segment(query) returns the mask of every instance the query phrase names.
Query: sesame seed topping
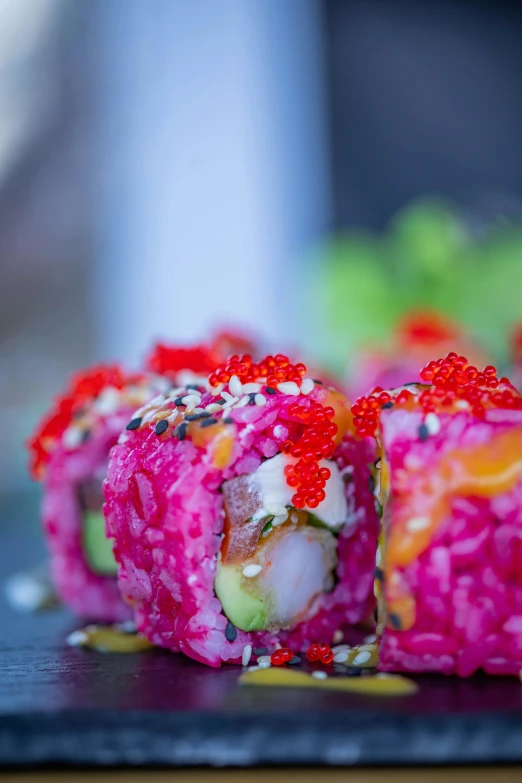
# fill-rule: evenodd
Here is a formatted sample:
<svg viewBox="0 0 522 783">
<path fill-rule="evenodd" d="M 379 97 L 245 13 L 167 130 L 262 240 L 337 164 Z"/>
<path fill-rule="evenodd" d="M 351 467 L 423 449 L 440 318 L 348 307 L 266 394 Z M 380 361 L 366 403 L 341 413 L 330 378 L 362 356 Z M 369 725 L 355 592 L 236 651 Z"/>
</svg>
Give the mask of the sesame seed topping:
<svg viewBox="0 0 522 783">
<path fill-rule="evenodd" d="M 243 570 L 243 575 L 248 578 L 256 577 L 262 570 L 262 566 L 255 564 L 248 564 Z"/>
<path fill-rule="evenodd" d="M 66 637 L 66 642 L 69 646 L 76 647 L 83 646 L 87 640 L 87 634 L 82 630 L 75 630 Z"/>
<path fill-rule="evenodd" d="M 260 656 L 265 655 L 269 652 L 267 647 L 262 647 L 260 648 L 254 648 L 253 650 L 253 654 L 257 656 Z"/>
<path fill-rule="evenodd" d="M 419 426 L 418 430 L 418 434 L 421 441 L 425 441 L 427 440 L 429 436 L 429 432 L 428 428 L 425 423 L 423 423 Z"/>
<path fill-rule="evenodd" d="M 292 381 L 288 381 L 277 384 L 277 390 L 286 395 L 298 396 L 300 393 L 300 389 L 296 382 Z"/>
<path fill-rule="evenodd" d="M 300 387 L 301 394 L 306 395 L 308 395 L 314 388 L 314 382 L 312 379 L 308 378 L 304 378 L 301 383 L 301 389 Z"/>
<path fill-rule="evenodd" d="M 247 383 L 242 385 L 242 389 L 243 393 L 248 394 L 256 393 L 260 391 L 262 387 L 260 383 L 252 382 Z"/>
<path fill-rule="evenodd" d="M 208 427 L 214 425 L 218 423 L 218 419 L 212 418 L 206 418 L 202 421 L 201 426 L 203 428 Z"/>
<path fill-rule="evenodd" d="M 201 394 L 200 390 L 199 389 L 199 385 L 197 384 L 190 384 L 190 383 L 186 385 L 186 387 L 187 389 L 194 390 Z"/>
<path fill-rule="evenodd" d="M 215 413 L 221 410 L 221 405 L 217 403 L 211 403 L 205 408 L 205 412 L 209 414 Z"/>
<path fill-rule="evenodd" d="M 62 439 L 63 445 L 68 449 L 74 449 L 81 445 L 83 437 L 83 433 L 81 429 L 75 426 L 69 426 L 63 434 Z"/>
<path fill-rule="evenodd" d="M 126 430 L 136 430 L 140 427 L 142 422 L 142 418 L 140 417 L 136 417 L 131 420 L 126 426 Z"/>
<path fill-rule="evenodd" d="M 258 662 L 258 668 L 265 669 L 270 668 L 271 666 L 271 662 L 269 661 L 265 661 L 261 662 Z"/>
<path fill-rule="evenodd" d="M 249 401 L 249 405 L 255 405 L 256 393 L 254 392 L 252 392 L 248 394 Z"/>
<path fill-rule="evenodd" d="M 371 634 L 363 638 L 364 645 L 365 644 L 373 644 L 377 641 L 377 637 L 376 634 Z"/>
<path fill-rule="evenodd" d="M 439 432 L 441 427 L 440 420 L 436 414 L 430 411 L 425 418 L 425 424 L 427 428 L 430 435 L 435 435 Z"/>
<path fill-rule="evenodd" d="M 334 644 L 339 644 L 342 640 L 344 636 L 343 631 L 339 629 L 334 632 L 332 640 Z"/>
<path fill-rule="evenodd" d="M 196 421 L 200 419 L 205 418 L 203 414 L 204 413 L 191 413 L 193 414 L 186 415 L 185 420 L 189 422 Z"/>
<path fill-rule="evenodd" d="M 374 578 L 380 581 L 382 581 L 384 577 L 384 574 L 381 568 L 375 568 L 374 571 Z"/>
<path fill-rule="evenodd" d="M 174 404 L 179 407 L 184 405 L 183 399 L 182 397 L 178 397 L 174 400 Z"/>
<path fill-rule="evenodd" d="M 413 533 L 421 531 L 425 529 L 430 525 L 430 521 L 429 517 L 414 517 L 407 520 L 406 527 L 409 532 Z"/>
<path fill-rule="evenodd" d="M 258 664 L 263 663 L 270 662 L 271 660 L 271 656 L 267 655 L 261 655 L 260 657 L 259 655 L 257 662 Z"/>
<path fill-rule="evenodd" d="M 322 380 L 318 379 L 312 379 L 314 383 L 322 385 L 324 385 Z"/>
<path fill-rule="evenodd" d="M 182 404 L 186 405 L 187 406 L 193 404 L 197 405 L 200 401 L 201 398 L 200 395 L 190 394 L 189 395 L 185 395 L 182 399 Z"/>
<path fill-rule="evenodd" d="M 164 433 L 168 428 L 168 423 L 165 419 L 161 419 L 163 420 L 158 421 L 155 426 L 155 434 L 159 436 L 160 435 Z"/>
<path fill-rule="evenodd" d="M 175 433 L 177 438 L 181 441 L 185 439 L 187 430 L 187 426 L 188 426 L 186 422 L 181 422 L 176 429 Z"/>
<path fill-rule="evenodd" d="M 266 399 L 264 395 L 258 392 L 255 396 L 255 404 L 259 406 L 264 406 L 266 403 Z"/>
<path fill-rule="evenodd" d="M 240 398 L 238 402 L 233 405 L 234 409 L 238 409 L 244 407 L 249 404 L 249 398 L 248 396 L 244 396 Z"/>
<path fill-rule="evenodd" d="M 345 662 L 348 658 L 348 652 L 340 652 L 335 655 L 334 656 L 333 660 L 337 663 L 341 663 Z"/>
<path fill-rule="evenodd" d="M 230 417 L 225 417 L 221 420 L 226 424 L 234 424 L 234 419 Z"/>
<path fill-rule="evenodd" d="M 298 655 L 294 655 L 290 661 L 288 661 L 288 664 L 291 665 L 297 665 L 302 662 L 301 661 L 302 659 Z"/>
<path fill-rule="evenodd" d="M 249 644 L 244 647 L 242 655 L 242 665 L 244 666 L 248 666 L 252 653 L 252 645 Z"/>
<path fill-rule="evenodd" d="M 234 642 L 237 636 L 237 630 L 233 623 L 229 621 L 225 629 L 224 635 L 228 642 Z"/>
<path fill-rule="evenodd" d="M 229 389 L 231 394 L 238 397 L 242 394 L 243 390 L 242 384 L 237 375 L 232 375 L 229 381 Z"/>
<path fill-rule="evenodd" d="M 217 396 L 221 394 L 223 390 L 224 386 L 221 382 L 218 386 L 214 387 L 211 391 L 211 395 L 213 396 Z"/>
<path fill-rule="evenodd" d="M 223 391 L 222 391 L 221 395 L 226 402 L 230 401 L 236 398 L 231 394 L 229 392 Z"/>
<path fill-rule="evenodd" d="M 354 659 L 352 663 L 357 666 L 363 665 L 367 663 L 371 658 L 371 653 L 366 650 L 361 650 Z"/>
<path fill-rule="evenodd" d="M 314 671 L 311 676 L 315 679 L 322 680 L 327 679 L 328 675 L 323 671 Z"/>
<path fill-rule="evenodd" d="M 276 389 L 272 388 L 274 387 L 267 386 L 266 388 L 266 392 L 271 395 L 276 394 Z"/>
<path fill-rule="evenodd" d="M 402 625 L 400 617 L 395 613 L 391 613 L 389 616 L 390 621 L 392 626 L 395 630 L 400 630 Z"/>
<path fill-rule="evenodd" d="M 388 409 L 393 408 L 393 402 L 389 401 L 381 405 L 381 409 Z"/>
</svg>

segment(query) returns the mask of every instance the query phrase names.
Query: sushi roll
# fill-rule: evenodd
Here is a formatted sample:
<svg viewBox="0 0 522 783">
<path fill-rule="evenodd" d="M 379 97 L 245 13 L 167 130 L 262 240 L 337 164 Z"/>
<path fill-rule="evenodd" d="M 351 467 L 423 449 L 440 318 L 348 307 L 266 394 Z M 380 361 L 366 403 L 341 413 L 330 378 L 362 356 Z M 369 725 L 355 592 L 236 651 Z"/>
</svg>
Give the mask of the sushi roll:
<svg viewBox="0 0 522 783">
<path fill-rule="evenodd" d="M 176 390 L 141 408 L 131 418 L 136 425 L 125 431 L 112 451 L 104 489 L 107 532 L 114 539 L 120 589 L 134 607 L 137 627 L 152 642 L 215 667 L 224 662 L 248 662 L 253 651 L 273 652 L 279 643 L 297 650 L 314 641 L 330 641 L 344 623 L 355 623 L 367 617 L 373 607 L 373 568 L 379 522 L 370 485 L 371 444 L 353 436 L 349 403 L 342 394 L 304 376 L 307 368 L 279 355 L 254 363 L 249 355 L 234 356 L 211 374 L 205 387 Z"/>
<path fill-rule="evenodd" d="M 506 377 L 499 380 L 492 365 L 480 372 L 455 352 L 443 359 L 429 362 L 421 373 L 422 383 L 391 391 L 377 391 L 356 401 L 352 409 L 359 436 L 375 436 L 379 447 L 378 496 L 383 507 L 383 525 L 377 554 L 376 589 L 378 600 L 379 667 L 386 671 L 433 671 L 467 677 L 480 668 L 491 674 L 518 674 L 522 668 L 522 398 Z"/>
<path fill-rule="evenodd" d="M 377 386 L 386 389 L 399 387 L 407 383 L 420 381 L 419 370 L 434 356 L 440 356 L 455 348 L 468 356 L 473 364 L 487 364 L 487 358 L 484 353 L 459 324 L 436 311 L 409 312 L 399 322 L 387 343 L 383 345 L 362 347 L 353 357 L 350 376 L 347 386 L 354 398 L 367 393 Z"/>
<path fill-rule="evenodd" d="M 131 616 L 131 608 L 121 599 L 116 580 L 116 564 L 112 550 L 112 542 L 106 538 L 102 507 L 102 482 L 106 474 L 110 448 L 115 444 L 122 429 L 126 426 L 133 411 L 169 385 L 164 379 L 128 373 L 117 366 L 100 365 L 76 375 L 68 388 L 41 423 L 29 444 L 32 477 L 43 482 L 42 522 L 50 555 L 51 574 L 60 598 L 79 616 L 101 621 L 121 621 Z"/>
</svg>

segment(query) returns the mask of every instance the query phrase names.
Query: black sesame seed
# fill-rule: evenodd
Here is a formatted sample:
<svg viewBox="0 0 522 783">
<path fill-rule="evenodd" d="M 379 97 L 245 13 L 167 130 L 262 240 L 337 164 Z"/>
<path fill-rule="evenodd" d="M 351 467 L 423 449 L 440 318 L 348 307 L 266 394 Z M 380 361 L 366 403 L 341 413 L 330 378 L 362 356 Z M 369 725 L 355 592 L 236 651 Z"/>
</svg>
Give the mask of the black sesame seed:
<svg viewBox="0 0 522 783">
<path fill-rule="evenodd" d="M 234 419 L 231 417 L 226 417 L 221 420 L 226 424 L 234 424 Z"/>
<path fill-rule="evenodd" d="M 200 388 L 198 384 L 187 384 L 185 388 L 188 390 L 195 390 L 199 391 Z"/>
<path fill-rule="evenodd" d="M 214 398 L 214 402 L 215 404 L 224 405 L 226 401 L 225 399 L 221 399 L 215 400 Z"/>
<path fill-rule="evenodd" d="M 376 483 L 374 478 L 371 474 L 368 479 L 368 490 L 372 495 L 375 489 Z"/>
<path fill-rule="evenodd" d="M 376 624 L 378 623 L 378 609 L 376 605 L 373 612 L 374 619 Z"/>
<path fill-rule="evenodd" d="M 358 667 L 345 667 L 345 676 L 352 677 L 362 676 L 362 669 Z"/>
<path fill-rule="evenodd" d="M 342 475 L 342 479 L 345 484 L 348 484 L 353 482 L 354 481 L 354 477 L 352 473 L 346 473 Z"/>
<path fill-rule="evenodd" d="M 84 443 L 88 441 L 90 439 L 91 435 L 91 430 L 84 430 L 82 434 L 82 443 Z"/>
<path fill-rule="evenodd" d="M 249 405 L 253 405 L 257 404 L 255 402 L 256 393 L 254 392 L 255 393 L 250 393 L 248 394 L 249 400 Z"/>
<path fill-rule="evenodd" d="M 229 621 L 225 629 L 225 638 L 230 642 L 234 642 L 237 636 L 237 630 L 235 626 Z"/>
<path fill-rule="evenodd" d="M 392 626 L 395 630 L 401 630 L 402 625 L 400 617 L 395 613 L 391 613 L 389 616 L 390 621 Z"/>
<path fill-rule="evenodd" d="M 218 420 L 215 418 L 205 418 L 203 422 L 202 420 L 201 426 L 202 428 L 207 427 L 214 425 L 218 423 Z"/>
<path fill-rule="evenodd" d="M 393 402 L 389 401 L 391 402 L 387 402 L 382 405 L 381 404 L 381 409 L 388 409 L 393 407 Z"/>
<path fill-rule="evenodd" d="M 427 426 L 424 422 L 419 426 L 418 433 L 419 437 L 421 441 L 425 441 L 428 439 L 429 435 L 429 431 Z"/>
<path fill-rule="evenodd" d="M 374 578 L 382 582 L 384 578 L 384 574 L 382 569 L 378 567 L 374 569 Z"/>
<path fill-rule="evenodd" d="M 212 414 L 206 411 L 204 411 L 199 414 L 200 418 L 210 418 Z"/>
<path fill-rule="evenodd" d="M 140 427 L 142 422 L 142 418 L 140 417 L 136 417 L 129 422 L 126 427 L 126 430 L 136 430 Z"/>
<path fill-rule="evenodd" d="M 277 392 L 277 390 L 272 387 L 267 386 L 266 388 L 266 392 L 269 394 L 276 394 Z"/>
<path fill-rule="evenodd" d="M 183 406 L 184 404 L 182 401 L 183 398 L 182 397 L 178 397 L 174 400 L 174 404 L 179 407 L 179 406 Z"/>
<path fill-rule="evenodd" d="M 321 384 L 319 385 L 324 385 L 322 380 L 318 379 L 312 379 L 314 383 Z"/>
<path fill-rule="evenodd" d="M 301 657 L 294 655 L 292 659 L 288 662 L 290 666 L 291 665 L 296 665 L 300 663 L 301 663 Z"/>
<path fill-rule="evenodd" d="M 380 457 L 376 459 L 373 464 L 375 465 L 373 466 L 377 468 L 381 461 L 381 459 Z"/>
<path fill-rule="evenodd" d="M 164 433 L 168 428 L 168 421 L 165 419 L 161 419 L 163 420 L 158 421 L 155 426 L 155 432 L 158 436 Z"/>
<path fill-rule="evenodd" d="M 193 413 L 195 414 L 190 414 L 185 417 L 186 421 L 193 422 L 205 417 L 200 413 Z"/>
<path fill-rule="evenodd" d="M 254 648 L 252 653 L 256 656 L 266 655 L 268 652 L 268 648 L 266 647 L 263 647 L 259 648 Z"/>
<path fill-rule="evenodd" d="M 177 426 L 175 433 L 176 437 L 181 441 L 185 439 L 186 436 L 187 426 L 186 422 L 183 422 Z"/>
</svg>

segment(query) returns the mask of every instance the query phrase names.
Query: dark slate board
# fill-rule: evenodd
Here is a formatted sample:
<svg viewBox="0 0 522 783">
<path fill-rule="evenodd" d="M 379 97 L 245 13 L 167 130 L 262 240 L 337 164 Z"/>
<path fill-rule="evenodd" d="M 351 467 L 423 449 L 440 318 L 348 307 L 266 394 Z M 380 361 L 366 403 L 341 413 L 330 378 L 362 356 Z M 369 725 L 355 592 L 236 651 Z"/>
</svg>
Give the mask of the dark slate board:
<svg viewBox="0 0 522 783">
<path fill-rule="evenodd" d="M 0 767 L 52 763 L 103 765 L 185 765 L 248 766 L 264 764 L 313 765 L 395 765 L 522 762 L 522 687 L 517 680 L 479 677 L 467 681 L 438 677 L 422 677 L 420 692 L 412 697 L 381 699 L 329 692 L 244 688 L 237 685 L 239 666 L 213 670 L 161 650 L 135 655 L 109 655 L 65 646 L 65 637 L 79 625 L 65 609 L 23 617 L 7 607 L 2 595 L 0 603 Z M 0 501 L 0 578 L 39 561 L 43 552 L 35 517 L 36 497 L 28 495 Z"/>
</svg>

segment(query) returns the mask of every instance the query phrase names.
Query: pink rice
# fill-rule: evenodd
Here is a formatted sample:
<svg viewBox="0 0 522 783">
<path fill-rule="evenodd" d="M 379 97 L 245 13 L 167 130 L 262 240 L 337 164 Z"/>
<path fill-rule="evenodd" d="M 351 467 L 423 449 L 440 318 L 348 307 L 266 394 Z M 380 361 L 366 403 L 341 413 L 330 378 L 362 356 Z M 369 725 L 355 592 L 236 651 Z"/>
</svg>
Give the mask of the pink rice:
<svg viewBox="0 0 522 783">
<path fill-rule="evenodd" d="M 518 674 L 522 668 L 522 481 L 511 490 L 492 498 L 456 497 L 452 501 L 451 515 L 436 532 L 429 546 L 415 562 L 400 571 L 416 602 L 416 618 L 413 627 L 406 631 L 385 629 L 381 642 L 379 668 L 385 671 L 439 672 L 467 677 L 480 668 L 491 674 Z M 444 454 L 454 449 L 487 443 L 494 436 L 522 423 L 522 412 L 494 410 L 487 412 L 485 421 L 480 421 L 465 413 L 439 415 L 441 430 L 422 443 L 417 431 L 422 420 L 421 412 L 397 411 L 383 412 L 382 421 L 384 448 L 390 464 L 392 493 L 398 471 L 406 471 L 415 463 L 426 466 L 426 471 L 436 472 L 438 462 Z M 393 509 L 403 511 L 411 499 L 411 495 L 393 496 L 390 525 L 393 525 Z"/>
<path fill-rule="evenodd" d="M 116 413 L 97 421 L 88 440 L 74 449 L 67 449 L 61 441 L 57 443 L 46 468 L 42 509 L 42 523 L 46 536 L 50 557 L 51 574 L 61 600 L 71 608 L 75 614 L 88 619 L 111 622 L 124 621 L 132 616 L 132 611 L 121 598 L 115 577 L 98 575 L 92 572 L 84 554 L 82 539 L 82 516 L 77 491 L 78 484 L 95 476 L 99 477 L 101 482 L 105 475 L 110 448 L 116 443 L 119 434 L 133 413 L 130 408 L 122 408 Z"/>
<path fill-rule="evenodd" d="M 354 623 L 366 618 L 373 606 L 373 572 L 378 522 L 370 489 L 368 464 L 372 459 L 371 446 L 347 436 L 335 453 L 340 468 L 355 465 L 355 480 L 345 483 L 352 524 L 347 525 L 339 537 L 337 583 L 333 592 L 320 598 L 314 617 L 290 631 L 279 633 L 264 632 L 248 633 L 237 629 L 237 638 L 230 643 L 224 633 L 228 621 L 214 592 L 217 556 L 220 549 L 223 524 L 222 496 L 219 490 L 222 482 L 238 475 L 255 471 L 263 458 L 274 457 L 287 435 L 287 409 L 296 397 L 278 395 L 268 396 L 265 406 L 249 406 L 226 412 L 234 419 L 238 430 L 230 466 L 222 471 L 211 466 L 207 451 L 196 447 L 189 439 L 181 441 L 169 435 L 160 439 L 150 424 L 132 432 L 125 432 L 111 452 L 108 474 L 104 487 L 107 532 L 116 539 L 115 553 L 119 566 L 118 580 L 121 591 L 134 605 L 137 626 L 152 642 L 212 666 L 240 662 L 244 646 L 267 647 L 271 652 L 279 640 L 298 651 L 312 641 L 332 641 L 334 632 L 345 623 Z M 322 392 L 316 388 L 309 396 L 311 401 L 320 399 Z M 212 399 L 206 393 L 201 402 L 203 408 Z M 170 403 L 162 405 L 160 409 L 174 406 Z"/>
</svg>

